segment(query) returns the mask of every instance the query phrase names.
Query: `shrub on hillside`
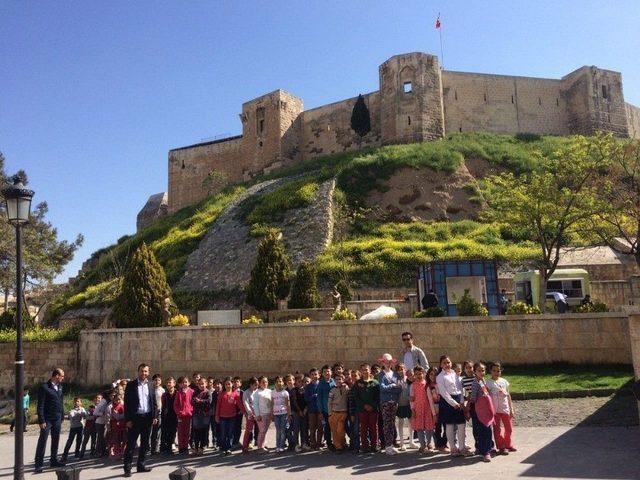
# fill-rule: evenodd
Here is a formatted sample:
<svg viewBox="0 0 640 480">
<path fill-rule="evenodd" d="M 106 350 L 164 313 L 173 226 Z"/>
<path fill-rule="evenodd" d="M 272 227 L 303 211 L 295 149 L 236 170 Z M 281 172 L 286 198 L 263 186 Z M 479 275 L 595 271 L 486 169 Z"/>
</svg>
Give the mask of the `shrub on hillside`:
<svg viewBox="0 0 640 480">
<path fill-rule="evenodd" d="M 247 289 L 247 303 L 260 311 L 267 311 L 276 309 L 278 300 L 285 299 L 289 292 L 290 280 L 290 263 L 279 234 L 271 232 L 259 244 L 256 263 L 251 272 L 251 277 Z"/>
<path fill-rule="evenodd" d="M 356 315 L 350 311 L 346 308 L 343 309 L 334 311 L 331 316 L 331 320 L 336 321 L 356 321 L 357 319 Z"/>
<path fill-rule="evenodd" d="M 532 306 L 524 302 L 518 302 L 511 304 L 508 308 L 506 312 L 507 315 L 516 315 L 537 314 L 541 314 L 542 312 L 538 306 Z"/>
<path fill-rule="evenodd" d="M 317 287 L 317 276 L 315 266 L 308 262 L 302 262 L 298 268 L 294 279 L 292 283 L 290 299 L 288 303 L 288 308 L 316 308 L 320 303 L 320 299 Z"/>
<path fill-rule="evenodd" d="M 463 296 L 458 300 L 457 305 L 457 312 L 459 316 L 488 316 L 488 310 L 480 303 L 475 300 L 469 293 L 469 289 L 465 289 Z"/>
<path fill-rule="evenodd" d="M 166 298 L 171 298 L 171 291 L 167 283 L 166 276 L 164 270 L 149 247 L 144 242 L 135 252 L 125 271 L 122 282 L 121 290 L 114 304 L 113 313 L 117 328 L 147 327 L 159 327 L 164 325 L 164 303 Z"/>
<path fill-rule="evenodd" d="M 447 314 L 443 308 L 437 306 L 435 307 L 430 307 L 424 310 L 414 313 L 414 318 L 428 318 L 443 317 Z"/>
</svg>

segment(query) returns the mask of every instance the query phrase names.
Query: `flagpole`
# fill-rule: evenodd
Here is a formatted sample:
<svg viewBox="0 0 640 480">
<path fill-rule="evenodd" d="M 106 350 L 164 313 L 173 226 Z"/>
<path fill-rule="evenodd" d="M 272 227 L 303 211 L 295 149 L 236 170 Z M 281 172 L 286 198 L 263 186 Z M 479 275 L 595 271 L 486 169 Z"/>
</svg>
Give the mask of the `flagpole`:
<svg viewBox="0 0 640 480">
<path fill-rule="evenodd" d="M 444 63 L 443 45 L 442 38 L 442 24 L 440 21 L 440 13 L 438 14 L 439 28 L 438 27 L 440 44 L 441 51 L 440 64 L 440 68 L 443 69 Z"/>
</svg>

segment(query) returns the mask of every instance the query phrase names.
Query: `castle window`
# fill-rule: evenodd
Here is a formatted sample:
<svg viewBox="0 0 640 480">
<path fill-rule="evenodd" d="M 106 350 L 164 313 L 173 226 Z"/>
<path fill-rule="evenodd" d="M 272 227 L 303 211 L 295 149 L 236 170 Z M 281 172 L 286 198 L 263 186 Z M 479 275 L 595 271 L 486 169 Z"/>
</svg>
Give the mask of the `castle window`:
<svg viewBox="0 0 640 480">
<path fill-rule="evenodd" d="M 485 92 L 484 94 L 484 102 L 488 101 L 487 100 L 487 96 Z"/>
<path fill-rule="evenodd" d="M 606 85 L 602 85 L 602 95 L 603 99 L 607 99 L 608 98 L 607 91 L 607 87 Z"/>
<path fill-rule="evenodd" d="M 514 104 L 514 95 L 511 95 L 511 103 Z"/>
<path fill-rule="evenodd" d="M 185 165 L 184 160 L 182 160 L 181 169 L 185 169 Z"/>
<path fill-rule="evenodd" d="M 454 90 L 454 98 L 457 102 L 458 99 L 457 90 L 458 89 Z"/>
<path fill-rule="evenodd" d="M 408 81 L 403 83 L 403 90 L 405 94 L 413 92 L 412 91 L 412 82 Z"/>
<path fill-rule="evenodd" d="M 462 132 L 462 127 L 459 127 L 459 132 Z"/>
<path fill-rule="evenodd" d="M 258 135 L 261 135 L 264 131 L 265 107 L 258 107 L 256 110 L 256 128 Z"/>
<path fill-rule="evenodd" d="M 559 106 L 559 100 L 560 99 L 556 98 L 556 106 Z"/>
<path fill-rule="evenodd" d="M 542 105 L 541 98 L 540 96 L 538 99 L 538 104 L 541 106 Z"/>
<path fill-rule="evenodd" d="M 408 121 L 408 125 L 411 125 L 411 117 L 409 116 L 407 117 Z"/>
</svg>

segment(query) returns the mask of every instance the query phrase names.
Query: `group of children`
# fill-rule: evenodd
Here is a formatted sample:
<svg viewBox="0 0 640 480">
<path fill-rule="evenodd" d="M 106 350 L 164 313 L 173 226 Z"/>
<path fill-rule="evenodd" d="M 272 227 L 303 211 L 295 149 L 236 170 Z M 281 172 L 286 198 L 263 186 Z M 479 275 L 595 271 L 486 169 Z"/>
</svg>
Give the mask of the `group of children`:
<svg viewBox="0 0 640 480">
<path fill-rule="evenodd" d="M 272 390 L 266 376 L 250 378 L 244 391 L 240 377 L 227 377 L 222 381 L 194 374 L 191 382 L 185 377 L 163 379 L 157 374 L 153 376 L 154 397 L 158 408 L 158 420 L 151 432 L 150 453 L 171 454 L 177 437 L 178 453 L 201 455 L 209 445 L 227 456 L 232 450 L 268 452 L 265 439 L 272 422 L 276 431 L 275 452 L 293 451 L 302 452 L 327 448 L 338 453 L 348 450 L 363 453 L 382 451 L 390 455 L 415 447 L 419 453 L 449 453 L 454 456 L 466 456 L 474 454 L 466 442 L 466 423 L 471 420 L 476 454 L 490 462 L 492 453 L 505 454 L 515 450 L 511 441 L 513 410 L 508 382 L 501 376 L 502 369 L 499 362 L 491 363 L 489 379 L 484 364 L 468 361 L 454 365 L 446 354 L 440 358 L 439 367 L 424 368 L 418 365 L 410 371 L 386 353 L 375 365 L 361 364 L 358 370 L 345 370 L 343 364 L 325 365 L 320 370 L 313 368 L 306 375 L 298 373 L 275 377 Z M 83 458 L 88 441 L 92 455 L 121 457 L 126 439 L 123 396 L 126 379 L 115 383 L 108 399 L 99 394 L 86 412 L 78 398 L 69 416 L 72 426 L 63 456 L 64 461 L 75 438 L 76 456 Z"/>
</svg>

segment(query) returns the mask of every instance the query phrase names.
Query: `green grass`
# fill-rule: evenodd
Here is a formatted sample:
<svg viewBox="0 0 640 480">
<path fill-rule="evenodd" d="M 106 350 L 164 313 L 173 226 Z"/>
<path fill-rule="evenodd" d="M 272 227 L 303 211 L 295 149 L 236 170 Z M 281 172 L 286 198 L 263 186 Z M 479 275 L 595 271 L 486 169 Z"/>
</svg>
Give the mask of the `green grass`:
<svg viewBox="0 0 640 480">
<path fill-rule="evenodd" d="M 268 175 L 252 181 L 257 182 L 265 179 L 312 173 L 322 180 L 337 175 L 338 185 L 347 195 L 350 203 L 362 203 L 370 191 L 383 188 L 383 182 L 401 168 L 427 168 L 438 171 L 453 172 L 468 158 L 483 159 L 494 165 L 519 173 L 530 171 L 535 168 L 541 155 L 548 155 L 568 141 L 568 137 L 544 136 L 517 136 L 470 132 L 468 133 L 456 133 L 438 141 L 370 148 L 359 151 L 330 155 L 306 161 L 302 163 L 273 171 Z"/>
<path fill-rule="evenodd" d="M 513 243 L 506 238 L 501 226 L 493 224 L 484 224 L 467 220 L 453 223 L 445 222 L 386 223 L 378 225 L 370 225 L 344 241 L 333 244 L 321 254 L 318 260 L 318 274 L 325 283 L 334 282 L 341 278 L 347 278 L 361 285 L 372 285 L 393 287 L 414 285 L 416 266 L 435 260 L 492 259 L 508 262 L 519 262 L 537 256 L 537 249 L 532 243 L 524 241 Z"/>
<path fill-rule="evenodd" d="M 503 376 L 510 382 L 512 392 L 524 392 L 528 393 L 537 392 L 598 389 L 619 389 L 633 379 L 634 372 L 631 365 L 580 365 L 558 364 L 547 364 L 545 365 L 515 366 L 504 366 Z"/>
<path fill-rule="evenodd" d="M 271 226 L 276 224 L 284 219 L 284 215 L 287 211 L 307 206 L 312 203 L 316 196 L 319 185 L 319 183 L 314 176 L 305 176 L 307 177 L 287 183 L 274 191 L 261 196 L 253 196 L 244 201 L 240 207 L 240 216 L 245 223 L 252 225 L 255 230 L 262 230 L 267 226 Z"/>
</svg>

